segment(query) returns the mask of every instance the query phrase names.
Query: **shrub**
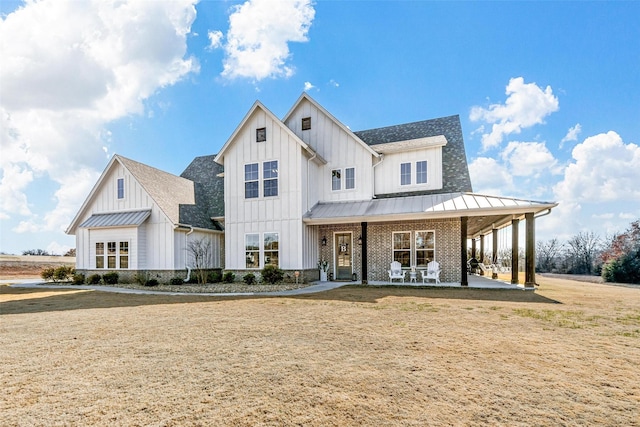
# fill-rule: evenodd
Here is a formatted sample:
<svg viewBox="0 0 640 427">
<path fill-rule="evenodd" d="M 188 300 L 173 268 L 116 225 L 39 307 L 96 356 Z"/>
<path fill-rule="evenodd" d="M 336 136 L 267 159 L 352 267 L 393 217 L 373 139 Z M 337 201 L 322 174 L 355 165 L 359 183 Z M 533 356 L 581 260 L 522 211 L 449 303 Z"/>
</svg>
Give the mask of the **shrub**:
<svg viewBox="0 0 640 427">
<path fill-rule="evenodd" d="M 145 286 L 152 287 L 158 286 L 159 283 L 157 279 L 153 278 L 150 278 L 145 284 Z"/>
<path fill-rule="evenodd" d="M 252 285 L 256 284 L 256 277 L 253 273 L 249 273 L 245 275 L 244 275 L 243 279 L 244 283 L 248 285 Z"/>
<path fill-rule="evenodd" d="M 87 283 L 90 284 L 98 284 L 101 282 L 102 278 L 100 274 L 91 274 L 87 279 Z"/>
<path fill-rule="evenodd" d="M 211 283 L 218 283 L 222 282 L 223 278 L 222 272 L 217 270 L 209 273 L 208 278 L 208 282 Z"/>
<path fill-rule="evenodd" d="M 103 275 L 103 279 L 104 283 L 109 285 L 113 285 L 118 283 L 119 276 L 117 272 L 110 272 Z"/>
<path fill-rule="evenodd" d="M 49 281 L 53 280 L 54 276 L 55 270 L 54 268 L 45 268 L 41 273 L 41 278 L 45 280 L 45 281 Z"/>
<path fill-rule="evenodd" d="M 141 272 L 134 274 L 134 279 L 135 283 L 142 286 L 146 286 L 150 276 L 148 271 L 139 271 Z"/>
<path fill-rule="evenodd" d="M 183 284 L 185 280 L 179 277 L 175 277 L 170 279 L 169 284 L 172 286 L 178 286 Z"/>
<path fill-rule="evenodd" d="M 69 279 L 75 272 L 75 271 L 72 267 L 68 266 L 59 266 L 54 270 L 54 274 L 53 277 L 54 281 L 65 281 Z"/>
<path fill-rule="evenodd" d="M 225 273 L 224 272 L 223 281 L 226 283 L 233 283 L 235 280 L 235 274 L 232 272 L 229 271 Z"/>
<path fill-rule="evenodd" d="M 640 250 L 622 255 L 621 257 L 608 262 L 603 267 L 602 272 L 602 276 L 605 282 L 632 283 L 640 284 Z"/>
<path fill-rule="evenodd" d="M 284 277 L 284 272 L 276 266 L 270 265 L 266 265 L 263 269 L 261 273 L 263 281 L 264 281 L 270 284 L 274 284 L 282 281 Z"/>
<path fill-rule="evenodd" d="M 73 275 L 73 284 L 76 285 L 80 285 L 84 284 L 85 280 L 85 275 L 81 273 L 79 273 Z"/>
</svg>

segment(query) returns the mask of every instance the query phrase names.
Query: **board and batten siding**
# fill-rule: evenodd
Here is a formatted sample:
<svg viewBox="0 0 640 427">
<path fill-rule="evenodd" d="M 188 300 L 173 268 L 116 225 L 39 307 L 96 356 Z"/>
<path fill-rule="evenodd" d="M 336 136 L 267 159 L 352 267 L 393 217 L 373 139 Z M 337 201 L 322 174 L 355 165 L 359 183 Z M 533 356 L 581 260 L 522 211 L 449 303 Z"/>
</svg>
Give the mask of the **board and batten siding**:
<svg viewBox="0 0 640 427">
<path fill-rule="evenodd" d="M 131 238 L 137 249 L 135 255 L 130 255 L 130 269 L 146 269 L 162 270 L 167 269 L 174 269 L 174 226 L 160 209 L 147 192 L 129 172 L 120 163 L 116 162 L 104 178 L 99 189 L 85 210 L 85 214 L 78 222 L 82 223 L 95 213 L 107 213 L 145 209 L 151 209 L 151 215 L 140 227 L 118 227 L 90 230 L 79 228 L 76 232 L 76 243 L 77 253 L 86 255 L 77 258 L 75 266 L 79 269 L 90 269 L 95 267 L 95 235 L 96 231 L 101 236 L 112 236 L 110 241 L 114 241 L 117 236 L 123 233 L 127 234 L 134 230 Z M 117 182 L 118 178 L 124 178 L 124 199 L 117 199 Z"/>
<path fill-rule="evenodd" d="M 275 120 L 259 107 L 250 116 L 231 142 L 224 156 L 225 180 L 225 268 L 241 270 L 246 268 L 245 255 L 245 235 L 249 233 L 259 233 L 262 241 L 265 232 L 275 232 L 279 234 L 279 248 L 280 269 L 299 269 L 302 262 L 302 215 L 306 209 L 306 193 L 303 201 L 303 191 L 306 191 L 306 179 L 302 175 L 303 164 L 307 164 L 307 156 L 302 153 L 302 146 L 283 126 L 281 122 Z M 262 162 L 278 160 L 278 196 L 263 197 Z M 259 163 L 259 198 L 245 199 L 244 166 L 253 163 Z M 256 129 L 266 127 L 266 142 L 256 142 Z"/>
<path fill-rule="evenodd" d="M 409 151 L 400 153 L 386 154 L 383 162 L 378 165 L 375 169 L 375 195 L 405 192 L 428 190 L 437 190 L 443 188 L 442 177 L 442 147 L 431 147 L 423 149 Z M 427 184 L 416 184 L 416 162 L 427 160 Z M 411 163 L 412 181 L 412 185 L 401 185 L 400 171 L 402 163 Z"/>
<path fill-rule="evenodd" d="M 372 181 L 373 177 L 373 156 L 364 146 L 345 130 L 331 117 L 307 100 L 303 100 L 291 114 L 285 123 L 296 135 L 315 150 L 328 163 L 310 172 L 309 180 L 316 186 L 318 194 L 317 201 L 328 202 L 340 201 L 369 200 L 373 195 Z M 339 191 L 332 191 L 332 170 L 341 169 L 343 174 L 346 168 L 355 168 L 355 189 L 344 190 L 345 179 L 343 175 L 343 189 Z M 311 117 L 311 129 L 303 131 L 301 127 L 302 118 Z"/>
<path fill-rule="evenodd" d="M 175 260 L 174 264 L 177 269 L 185 269 L 188 267 L 195 268 L 195 261 L 193 253 L 189 248 L 189 243 L 202 240 L 204 244 L 209 244 L 208 260 L 203 264 L 205 268 L 220 268 L 221 252 L 221 233 L 211 233 L 199 231 L 194 231 L 190 233 L 188 229 L 181 229 L 175 231 L 175 246 L 174 248 Z"/>
</svg>

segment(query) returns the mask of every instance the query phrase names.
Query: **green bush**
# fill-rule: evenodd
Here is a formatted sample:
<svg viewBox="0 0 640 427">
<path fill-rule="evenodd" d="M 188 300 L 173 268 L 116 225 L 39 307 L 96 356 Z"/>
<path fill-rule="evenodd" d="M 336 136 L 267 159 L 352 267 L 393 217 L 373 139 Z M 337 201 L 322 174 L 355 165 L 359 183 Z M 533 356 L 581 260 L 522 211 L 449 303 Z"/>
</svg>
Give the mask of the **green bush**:
<svg viewBox="0 0 640 427">
<path fill-rule="evenodd" d="M 218 283 L 222 282 L 223 278 L 222 272 L 217 270 L 209 273 L 208 278 L 208 282 L 211 283 Z"/>
<path fill-rule="evenodd" d="M 75 273 L 75 269 L 73 267 L 67 266 L 59 266 L 54 270 L 54 274 L 53 277 L 54 281 L 66 281 L 70 279 L 73 275 Z"/>
<path fill-rule="evenodd" d="M 100 274 L 91 274 L 87 279 L 87 283 L 90 284 L 98 284 L 101 282 L 102 278 Z"/>
<path fill-rule="evenodd" d="M 159 284 L 158 280 L 154 278 L 150 278 L 145 284 L 145 286 L 152 287 L 158 286 Z"/>
<path fill-rule="evenodd" d="M 235 274 L 232 272 L 229 271 L 225 273 L 224 272 L 223 281 L 226 283 L 233 283 L 235 280 Z"/>
<path fill-rule="evenodd" d="M 178 286 L 184 284 L 184 279 L 183 279 L 179 277 L 175 277 L 170 279 L 169 284 L 172 286 Z"/>
<path fill-rule="evenodd" d="M 49 281 L 53 280 L 54 276 L 55 270 L 54 268 L 45 268 L 41 273 L 41 278 L 45 280 L 45 281 Z"/>
<path fill-rule="evenodd" d="M 243 280 L 245 284 L 249 285 L 253 285 L 257 283 L 256 277 L 253 273 L 249 273 L 245 275 L 244 274 Z"/>
<path fill-rule="evenodd" d="M 72 280 L 74 285 L 80 285 L 84 284 L 85 280 L 85 275 L 81 273 L 79 273 L 73 275 L 73 280 Z"/>
<path fill-rule="evenodd" d="M 611 282 L 635 284 L 640 284 L 640 249 L 637 251 L 633 251 L 624 255 L 605 264 L 602 269 L 602 276 L 605 282 Z"/>
<path fill-rule="evenodd" d="M 266 265 L 261 272 L 262 280 L 270 284 L 274 284 L 282 281 L 284 277 L 284 272 L 276 266 L 272 265 Z"/>
<path fill-rule="evenodd" d="M 110 272 L 103 275 L 103 280 L 105 284 L 110 285 L 114 285 L 118 283 L 119 276 L 117 272 Z"/>
</svg>

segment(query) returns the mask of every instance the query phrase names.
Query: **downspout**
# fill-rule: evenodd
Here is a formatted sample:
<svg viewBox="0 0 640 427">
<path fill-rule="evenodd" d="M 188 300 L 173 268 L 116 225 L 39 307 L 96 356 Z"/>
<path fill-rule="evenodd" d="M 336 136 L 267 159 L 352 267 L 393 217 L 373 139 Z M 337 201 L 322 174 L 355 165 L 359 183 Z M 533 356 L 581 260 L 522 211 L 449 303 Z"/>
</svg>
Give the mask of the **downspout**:
<svg viewBox="0 0 640 427">
<path fill-rule="evenodd" d="M 318 153 L 314 151 L 313 156 L 308 159 L 307 170 L 307 190 L 306 195 L 307 211 L 308 213 L 310 209 L 309 204 L 309 196 L 310 190 L 309 192 L 310 182 L 309 176 L 310 166 L 310 162 L 316 158 Z"/>
<path fill-rule="evenodd" d="M 383 162 L 385 157 L 384 154 L 380 154 L 380 161 L 377 163 L 373 165 L 373 170 L 372 189 L 372 198 L 374 198 L 376 194 L 375 189 L 375 168 Z"/>
<path fill-rule="evenodd" d="M 187 253 L 185 257 L 185 263 L 187 270 L 187 276 L 184 280 L 185 284 L 186 283 L 190 281 L 190 277 L 191 269 L 187 264 L 186 259 L 187 261 L 188 249 L 188 237 L 194 230 L 193 226 L 189 225 L 190 230 L 186 235 L 185 246 L 186 244 L 185 250 Z"/>
</svg>

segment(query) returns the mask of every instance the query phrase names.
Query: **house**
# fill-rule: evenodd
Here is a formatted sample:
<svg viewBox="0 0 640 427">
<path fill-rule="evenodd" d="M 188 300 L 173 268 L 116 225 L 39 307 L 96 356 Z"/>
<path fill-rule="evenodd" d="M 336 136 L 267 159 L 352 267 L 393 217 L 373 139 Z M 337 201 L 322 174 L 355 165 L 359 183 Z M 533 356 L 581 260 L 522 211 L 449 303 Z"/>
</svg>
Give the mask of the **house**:
<svg viewBox="0 0 640 427">
<path fill-rule="evenodd" d="M 174 274 L 189 267 L 188 239 L 208 237 L 214 249 L 211 264 L 242 275 L 272 264 L 290 273 L 299 272 L 305 281 L 318 280 L 318 261 L 328 261 L 330 275 L 336 280 L 385 281 L 391 261 L 399 261 L 404 269 L 423 269 L 434 258 L 441 264 L 441 281 L 467 284 L 467 246 L 470 238 L 474 252 L 478 239 L 484 248 L 484 236 L 493 234 L 494 249 L 497 245 L 497 230 L 512 224 L 515 243 L 513 259 L 517 262 L 518 222 L 526 218 L 526 286 L 534 286 L 535 216 L 549 212 L 557 204 L 475 194 L 472 190 L 459 116 L 453 116 L 357 132 L 353 132 L 304 92 L 281 120 L 257 100 L 216 155 L 197 158 L 179 178 L 115 155 L 67 231 L 77 236 L 78 270 L 127 269 L 167 270 Z M 125 267 L 117 261 L 119 245 L 128 244 L 129 260 Z M 119 198 L 121 184 L 134 197 Z M 516 267 L 512 282 L 517 283 Z M 116 256 L 115 265 L 108 257 Z"/>
</svg>

